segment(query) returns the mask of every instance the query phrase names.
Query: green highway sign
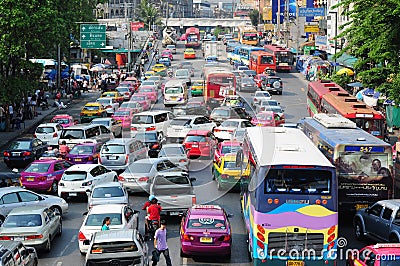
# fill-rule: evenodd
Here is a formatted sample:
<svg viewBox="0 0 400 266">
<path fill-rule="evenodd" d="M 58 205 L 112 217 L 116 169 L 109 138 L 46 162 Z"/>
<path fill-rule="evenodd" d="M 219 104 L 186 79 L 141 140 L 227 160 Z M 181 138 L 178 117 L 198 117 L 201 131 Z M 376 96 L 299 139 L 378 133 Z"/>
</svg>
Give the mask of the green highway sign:
<svg viewBox="0 0 400 266">
<path fill-rule="evenodd" d="M 94 24 L 81 24 L 80 27 L 80 40 L 81 48 L 86 49 L 104 49 L 106 46 L 106 25 Z"/>
</svg>

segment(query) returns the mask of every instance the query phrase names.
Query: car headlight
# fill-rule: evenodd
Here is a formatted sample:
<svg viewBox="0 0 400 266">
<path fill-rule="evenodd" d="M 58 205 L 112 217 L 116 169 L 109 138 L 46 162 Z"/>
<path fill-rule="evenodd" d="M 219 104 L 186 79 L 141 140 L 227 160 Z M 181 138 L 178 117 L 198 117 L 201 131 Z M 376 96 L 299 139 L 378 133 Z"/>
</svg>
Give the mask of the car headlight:
<svg viewBox="0 0 400 266">
<path fill-rule="evenodd" d="M 93 181 L 88 181 L 83 183 L 82 182 L 82 186 L 91 186 Z"/>
</svg>

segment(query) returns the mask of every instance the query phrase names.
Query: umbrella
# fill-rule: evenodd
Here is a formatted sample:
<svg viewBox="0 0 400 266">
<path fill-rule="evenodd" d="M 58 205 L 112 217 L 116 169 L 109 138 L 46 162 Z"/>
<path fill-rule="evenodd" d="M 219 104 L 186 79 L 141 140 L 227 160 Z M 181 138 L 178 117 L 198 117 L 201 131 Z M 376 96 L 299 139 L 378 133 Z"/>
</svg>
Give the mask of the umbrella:
<svg viewBox="0 0 400 266">
<path fill-rule="evenodd" d="M 95 72 L 101 71 L 105 69 L 104 68 L 97 66 L 93 66 L 90 70 L 90 71 Z"/>
<path fill-rule="evenodd" d="M 361 82 L 355 82 L 347 84 L 347 86 L 354 87 L 361 87 L 362 89 L 363 86 Z"/>
<path fill-rule="evenodd" d="M 346 74 L 350 76 L 354 75 L 354 71 L 348 68 L 343 68 L 336 72 L 337 75 L 341 75 Z"/>
</svg>

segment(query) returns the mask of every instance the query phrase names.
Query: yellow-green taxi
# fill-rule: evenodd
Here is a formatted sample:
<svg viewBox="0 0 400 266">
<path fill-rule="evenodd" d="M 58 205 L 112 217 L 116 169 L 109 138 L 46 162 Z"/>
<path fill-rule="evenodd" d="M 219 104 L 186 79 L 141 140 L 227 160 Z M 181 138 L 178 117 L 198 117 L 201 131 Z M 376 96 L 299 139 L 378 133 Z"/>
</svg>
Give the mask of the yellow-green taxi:
<svg viewBox="0 0 400 266">
<path fill-rule="evenodd" d="M 146 79 L 147 79 L 155 74 L 155 72 L 153 71 L 146 71 L 144 75 Z"/>
<path fill-rule="evenodd" d="M 247 162 L 243 162 L 243 173 L 241 167 L 238 167 L 236 163 L 236 154 L 228 154 L 220 158 L 220 160 L 213 163 L 212 171 L 213 179 L 216 180 L 218 190 L 224 190 L 233 188 L 239 186 L 241 182 L 246 182 L 250 175 L 250 166 Z"/>
<path fill-rule="evenodd" d="M 107 115 L 106 110 L 101 103 L 95 102 L 89 102 L 83 107 L 80 113 L 81 124 L 82 123 L 84 123 L 89 122 L 95 118 L 106 117 Z"/>
<path fill-rule="evenodd" d="M 203 91 L 204 81 L 202 80 L 196 80 L 192 82 L 191 91 L 192 96 L 201 96 L 203 95 Z"/>
<path fill-rule="evenodd" d="M 156 73 L 164 71 L 166 71 L 167 67 L 163 64 L 155 64 L 152 68 L 152 70 Z"/>
</svg>

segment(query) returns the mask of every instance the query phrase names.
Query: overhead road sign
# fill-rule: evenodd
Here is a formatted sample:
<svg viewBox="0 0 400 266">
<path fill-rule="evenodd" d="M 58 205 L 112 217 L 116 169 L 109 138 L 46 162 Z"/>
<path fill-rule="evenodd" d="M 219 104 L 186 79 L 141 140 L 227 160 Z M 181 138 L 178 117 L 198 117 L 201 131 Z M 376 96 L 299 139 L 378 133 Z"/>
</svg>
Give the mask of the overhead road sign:
<svg viewBox="0 0 400 266">
<path fill-rule="evenodd" d="M 318 25 L 304 25 L 304 32 L 314 33 L 318 33 L 319 31 Z"/>
<path fill-rule="evenodd" d="M 102 24 L 81 24 L 80 27 L 80 40 L 81 48 L 84 49 L 102 49 L 106 48 L 106 25 Z"/>
<path fill-rule="evenodd" d="M 300 9 L 299 7 L 299 17 L 311 17 L 320 16 L 324 16 L 324 8 L 305 8 L 301 7 Z"/>
</svg>

